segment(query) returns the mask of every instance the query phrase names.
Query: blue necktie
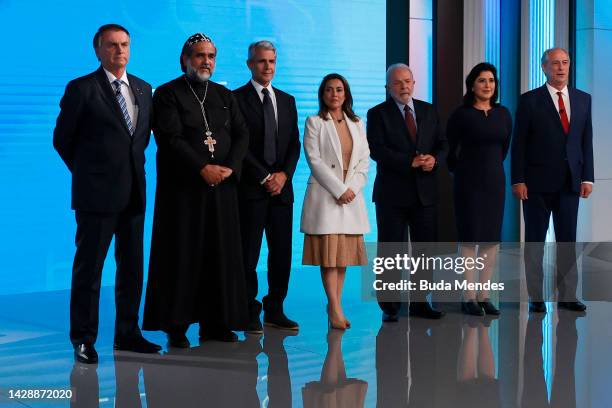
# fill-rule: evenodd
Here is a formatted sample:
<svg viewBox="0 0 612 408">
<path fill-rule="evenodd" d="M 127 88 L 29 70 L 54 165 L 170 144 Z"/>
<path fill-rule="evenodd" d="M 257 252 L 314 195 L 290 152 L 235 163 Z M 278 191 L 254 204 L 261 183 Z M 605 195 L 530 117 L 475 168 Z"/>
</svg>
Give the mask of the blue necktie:
<svg viewBox="0 0 612 408">
<path fill-rule="evenodd" d="M 125 121 L 129 130 L 131 136 L 133 135 L 135 130 L 128 112 L 127 107 L 126 101 L 124 97 L 121 92 L 121 86 L 123 83 L 121 80 L 117 79 L 112 83 L 115 87 L 115 96 L 120 107 Z"/>
</svg>

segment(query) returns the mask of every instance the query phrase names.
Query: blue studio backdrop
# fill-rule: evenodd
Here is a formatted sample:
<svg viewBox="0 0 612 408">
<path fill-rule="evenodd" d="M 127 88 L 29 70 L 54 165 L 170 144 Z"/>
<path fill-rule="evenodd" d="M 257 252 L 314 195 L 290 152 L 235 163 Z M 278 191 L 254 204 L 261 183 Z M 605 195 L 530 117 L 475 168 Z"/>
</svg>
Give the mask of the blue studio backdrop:
<svg viewBox="0 0 612 408">
<path fill-rule="evenodd" d="M 70 174 L 52 147 L 52 135 L 61 97 L 68 81 L 98 68 L 91 39 L 100 25 L 112 22 L 124 25 L 131 33 L 131 56 L 128 71 L 144 79 L 156 87 L 180 75 L 179 56 L 181 46 L 188 36 L 201 31 L 212 37 L 218 48 L 217 67 L 212 79 L 234 89 L 245 83 L 250 75 L 245 63 L 249 43 L 264 38 L 274 42 L 278 51 L 278 65 L 274 85 L 294 95 L 298 106 L 300 133 L 307 116 L 317 112 L 317 88 L 323 76 L 335 71 L 347 77 L 353 93 L 356 113 L 364 118 L 368 109 L 384 99 L 385 47 L 385 0 L 354 1 L 304 0 L 282 2 L 267 0 L 147 1 L 87 2 L 67 0 L 50 3 L 41 1 L 27 2 L 0 0 L 0 36 L 5 39 L 0 57 L 0 268 L 0 295 L 69 289 L 74 245 L 75 220 L 70 205 Z M 303 151 L 294 180 L 296 199 L 294 210 L 293 267 L 300 268 L 303 237 L 298 229 L 308 170 Z M 145 228 L 145 274 L 149 253 L 155 186 L 155 145 L 153 139 L 147 153 L 147 187 L 148 203 Z M 103 285 L 114 285 L 114 254 L 110 249 L 103 275 Z M 371 188 L 375 169 L 372 165 L 368 186 L 365 191 L 367 202 L 371 202 Z M 365 239 L 375 239 L 374 211 L 371 205 L 369 212 L 372 231 Z M 265 270 L 267 252 L 264 243 L 259 271 Z"/>
</svg>

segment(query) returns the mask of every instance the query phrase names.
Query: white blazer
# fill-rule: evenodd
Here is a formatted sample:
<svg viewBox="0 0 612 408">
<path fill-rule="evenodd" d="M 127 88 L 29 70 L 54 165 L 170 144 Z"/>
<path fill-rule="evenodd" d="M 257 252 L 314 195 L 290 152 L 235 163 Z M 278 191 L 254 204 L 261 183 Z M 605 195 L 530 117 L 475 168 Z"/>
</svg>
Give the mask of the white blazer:
<svg viewBox="0 0 612 408">
<path fill-rule="evenodd" d="M 353 148 L 346 178 L 343 182 L 343 174 L 342 155 L 340 141 L 332 119 L 325 121 L 317 115 L 307 117 L 303 142 L 307 161 L 311 171 L 305 195 L 301 218 L 301 232 L 314 235 L 325 234 L 366 234 L 369 230 L 369 223 L 362 189 L 366 185 L 369 165 L 369 149 L 364 126 L 362 121 L 354 122 L 344 116 L 353 141 Z M 349 187 L 357 195 L 351 203 L 339 206 L 336 201 Z"/>
</svg>

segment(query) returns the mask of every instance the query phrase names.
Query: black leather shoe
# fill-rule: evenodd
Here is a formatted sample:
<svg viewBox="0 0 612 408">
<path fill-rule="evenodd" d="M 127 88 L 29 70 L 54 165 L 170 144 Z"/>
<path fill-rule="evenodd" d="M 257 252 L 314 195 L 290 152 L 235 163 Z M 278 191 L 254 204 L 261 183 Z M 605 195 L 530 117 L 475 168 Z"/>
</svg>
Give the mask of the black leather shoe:
<svg viewBox="0 0 612 408">
<path fill-rule="evenodd" d="M 225 342 L 238 342 L 238 337 L 235 333 L 230 330 L 226 329 L 218 329 L 209 331 L 205 330 L 200 330 L 200 340 L 205 341 L 209 341 L 211 340 Z"/>
<path fill-rule="evenodd" d="M 434 309 L 428 302 L 411 302 L 409 308 L 409 315 L 413 317 L 419 317 L 429 319 L 438 319 L 442 318 L 445 314 L 444 312 Z"/>
<path fill-rule="evenodd" d="M 247 326 L 245 333 L 255 335 L 259 335 L 263 334 L 263 327 L 259 318 L 260 317 L 256 317 L 256 318 L 251 319 Z"/>
<path fill-rule="evenodd" d="M 494 316 L 500 315 L 500 310 L 495 307 L 491 302 L 489 298 L 486 298 L 481 301 L 478 302 L 478 303 L 486 315 L 496 315 Z"/>
<path fill-rule="evenodd" d="M 581 302 L 577 300 L 576 301 L 568 302 L 558 302 L 558 308 L 577 312 L 583 312 L 587 309 L 586 305 Z"/>
<path fill-rule="evenodd" d="M 398 314 L 396 313 L 389 313 L 383 312 L 382 315 L 382 321 L 385 322 L 397 322 L 398 320 Z"/>
<path fill-rule="evenodd" d="M 161 350 L 161 346 L 150 342 L 141 336 L 136 336 L 136 337 L 124 339 L 116 339 L 114 343 L 114 350 L 127 351 L 150 354 L 156 353 Z"/>
<path fill-rule="evenodd" d="M 275 313 L 273 314 L 264 312 L 264 325 L 281 329 L 287 330 L 298 331 L 299 327 L 298 323 L 287 318 L 283 312 Z"/>
<path fill-rule="evenodd" d="M 81 363 L 88 364 L 94 364 L 98 362 L 98 355 L 95 349 L 93 344 L 82 343 L 74 347 L 74 352 L 75 360 Z"/>
<path fill-rule="evenodd" d="M 477 316 L 484 316 L 485 312 L 481 306 L 479 302 L 477 302 L 473 299 L 469 299 L 471 300 L 463 301 L 461 304 L 461 308 L 463 313 L 468 315 Z"/>
<path fill-rule="evenodd" d="M 186 333 L 178 332 L 172 332 L 167 334 L 168 340 L 168 345 L 169 347 L 178 348 L 188 348 L 190 347 L 190 343 L 185 334 Z"/>
<path fill-rule="evenodd" d="M 546 313 L 546 306 L 544 302 L 540 301 L 531 301 L 533 302 L 529 302 L 529 310 L 530 312 L 539 313 Z"/>
</svg>

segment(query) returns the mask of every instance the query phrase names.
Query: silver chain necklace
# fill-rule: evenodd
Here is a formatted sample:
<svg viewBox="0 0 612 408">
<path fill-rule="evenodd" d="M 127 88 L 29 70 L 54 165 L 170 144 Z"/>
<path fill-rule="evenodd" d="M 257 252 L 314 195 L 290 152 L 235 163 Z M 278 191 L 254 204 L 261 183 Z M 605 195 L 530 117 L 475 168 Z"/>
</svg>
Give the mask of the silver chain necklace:
<svg viewBox="0 0 612 408">
<path fill-rule="evenodd" d="M 214 145 L 216 144 L 216 140 L 212 136 L 207 119 L 205 113 L 204 105 L 207 95 L 209 81 L 206 81 L 204 96 L 202 100 L 198 97 L 195 91 L 189 82 L 186 76 L 184 76 L 185 81 L 199 104 L 205 127 L 205 133 L 204 142 L 207 146 L 212 158 L 214 158 Z"/>
</svg>

